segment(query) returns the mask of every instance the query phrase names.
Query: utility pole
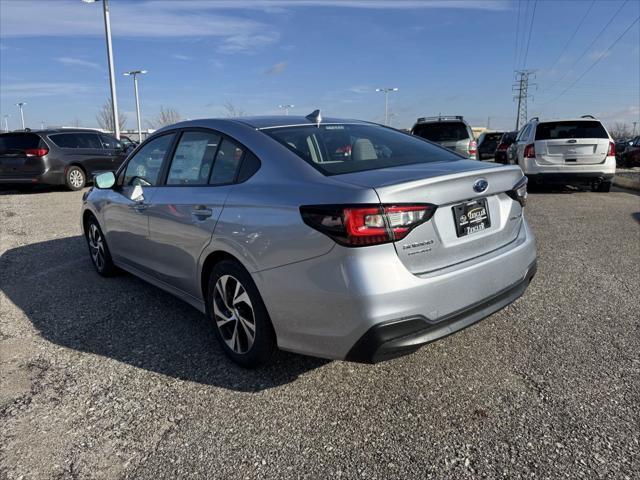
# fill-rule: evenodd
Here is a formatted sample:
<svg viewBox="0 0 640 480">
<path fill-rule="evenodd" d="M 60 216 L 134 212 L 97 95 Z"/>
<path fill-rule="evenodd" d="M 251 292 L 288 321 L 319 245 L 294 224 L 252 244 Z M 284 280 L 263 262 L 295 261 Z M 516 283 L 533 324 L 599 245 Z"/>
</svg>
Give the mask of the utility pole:
<svg viewBox="0 0 640 480">
<path fill-rule="evenodd" d="M 291 104 L 280 104 L 282 105 L 278 105 L 278 108 L 282 110 L 284 110 L 285 115 L 289 115 L 289 110 L 295 107 L 295 105 Z"/>
<path fill-rule="evenodd" d="M 383 92 L 385 95 L 385 125 L 388 125 L 388 94 L 391 92 L 397 92 L 399 88 L 393 87 L 386 87 L 382 88 L 376 88 L 376 92 Z"/>
<path fill-rule="evenodd" d="M 20 111 L 22 127 L 22 130 L 25 130 L 25 122 L 24 117 L 23 108 L 26 104 L 26 102 L 20 102 L 16 104 L 15 104 L 19 109 Z"/>
<path fill-rule="evenodd" d="M 139 143 L 142 143 L 143 137 L 142 139 L 141 121 L 140 106 L 139 102 L 138 81 L 137 76 L 141 74 L 146 74 L 148 70 L 135 70 L 123 73 L 124 76 L 133 76 L 134 84 L 134 90 L 136 107 L 136 111 L 138 132 L 139 138 L 138 137 Z"/>
<path fill-rule="evenodd" d="M 519 130 L 521 126 L 527 123 L 527 102 L 528 98 L 534 98 L 528 94 L 529 88 L 537 86 L 536 84 L 530 83 L 530 79 L 535 79 L 535 70 L 518 70 L 516 73 L 516 78 L 513 86 L 514 98 L 518 103 L 516 126 L 516 130 Z"/>
</svg>

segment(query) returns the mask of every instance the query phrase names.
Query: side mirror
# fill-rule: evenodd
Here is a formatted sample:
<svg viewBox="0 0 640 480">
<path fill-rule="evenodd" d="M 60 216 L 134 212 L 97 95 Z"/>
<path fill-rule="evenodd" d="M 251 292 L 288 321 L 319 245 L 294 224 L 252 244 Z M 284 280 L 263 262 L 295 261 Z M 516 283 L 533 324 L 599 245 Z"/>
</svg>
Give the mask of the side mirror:
<svg viewBox="0 0 640 480">
<path fill-rule="evenodd" d="M 94 179 L 94 184 L 96 188 L 101 189 L 110 189 L 114 186 L 116 182 L 116 178 L 114 172 L 110 171 L 97 175 Z"/>
</svg>

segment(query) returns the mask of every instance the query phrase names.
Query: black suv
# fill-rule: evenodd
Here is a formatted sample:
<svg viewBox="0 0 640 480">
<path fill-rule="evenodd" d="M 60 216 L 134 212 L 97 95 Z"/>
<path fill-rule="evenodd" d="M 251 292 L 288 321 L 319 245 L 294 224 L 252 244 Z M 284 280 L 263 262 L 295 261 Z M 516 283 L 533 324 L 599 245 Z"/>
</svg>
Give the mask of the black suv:
<svg viewBox="0 0 640 480">
<path fill-rule="evenodd" d="M 0 134 L 0 184 L 32 184 L 66 185 L 71 190 L 81 190 L 95 174 L 104 171 L 116 171 L 127 155 L 127 148 L 113 136 L 92 130 L 72 129 L 53 129 L 34 131 L 22 131 Z"/>
</svg>

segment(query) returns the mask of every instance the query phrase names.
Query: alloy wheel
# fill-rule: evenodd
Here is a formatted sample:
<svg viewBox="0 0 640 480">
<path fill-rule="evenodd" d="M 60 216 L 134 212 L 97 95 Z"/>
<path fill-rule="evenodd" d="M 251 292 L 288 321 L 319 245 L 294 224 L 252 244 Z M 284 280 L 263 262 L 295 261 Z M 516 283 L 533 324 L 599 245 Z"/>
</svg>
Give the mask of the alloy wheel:
<svg viewBox="0 0 640 480">
<path fill-rule="evenodd" d="M 96 267 L 100 271 L 104 270 L 105 262 L 105 254 L 104 243 L 100 232 L 98 228 L 95 223 L 91 223 L 89 227 L 88 237 L 91 256 Z"/>
<path fill-rule="evenodd" d="M 74 169 L 69 174 L 69 183 L 75 188 L 79 188 L 83 186 L 84 182 L 84 176 L 82 172 L 80 170 Z"/>
<path fill-rule="evenodd" d="M 226 345 L 234 352 L 240 354 L 248 353 L 254 343 L 256 332 L 256 325 L 253 307 L 247 291 L 238 279 L 230 275 L 223 275 L 217 281 L 214 289 L 213 308 L 217 327 Z"/>
</svg>

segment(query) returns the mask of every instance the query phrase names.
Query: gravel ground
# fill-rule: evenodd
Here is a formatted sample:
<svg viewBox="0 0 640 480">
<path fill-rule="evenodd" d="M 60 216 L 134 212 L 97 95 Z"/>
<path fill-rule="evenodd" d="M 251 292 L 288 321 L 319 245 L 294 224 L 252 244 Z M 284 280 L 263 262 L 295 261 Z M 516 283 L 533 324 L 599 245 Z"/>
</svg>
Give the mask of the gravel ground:
<svg viewBox="0 0 640 480">
<path fill-rule="evenodd" d="M 639 322 L 640 196 L 621 191 L 604 194 L 571 191 L 533 194 L 526 212 L 536 232 L 539 252 L 539 272 L 525 295 L 511 306 L 464 331 L 421 349 L 416 354 L 373 366 L 320 360 L 282 353 L 271 367 L 256 371 L 242 371 L 224 358 L 205 319 L 189 306 L 127 274 L 106 280 L 94 274 L 78 225 L 81 193 L 49 191 L 0 195 L 0 479 L 83 478 L 380 478 L 640 478 L 640 335 Z"/>
</svg>

